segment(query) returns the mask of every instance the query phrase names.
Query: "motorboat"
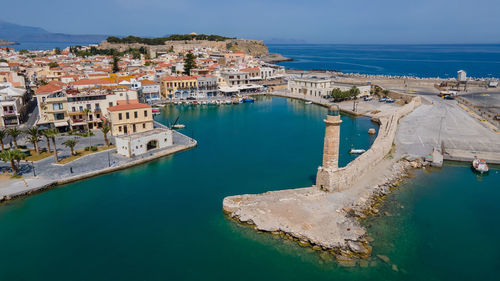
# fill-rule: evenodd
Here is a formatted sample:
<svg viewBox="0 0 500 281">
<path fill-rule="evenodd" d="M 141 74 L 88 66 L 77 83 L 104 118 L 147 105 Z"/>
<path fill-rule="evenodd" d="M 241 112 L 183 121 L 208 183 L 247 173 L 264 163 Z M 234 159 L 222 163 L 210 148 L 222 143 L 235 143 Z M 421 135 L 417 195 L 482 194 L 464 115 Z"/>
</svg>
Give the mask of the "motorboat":
<svg viewBox="0 0 500 281">
<path fill-rule="evenodd" d="M 385 97 L 383 97 L 379 99 L 379 102 L 386 102 L 387 98 Z"/>
<path fill-rule="evenodd" d="M 485 173 L 487 173 L 489 170 L 489 168 L 485 160 L 478 159 L 476 156 L 472 162 L 472 166 L 474 170 L 475 171 L 482 174 Z"/>
<path fill-rule="evenodd" d="M 312 104 L 312 102 L 310 101 L 306 101 L 305 104 L 308 105 Z"/>
<path fill-rule="evenodd" d="M 243 100 L 243 102 L 247 103 L 249 102 L 253 102 L 256 100 L 254 98 L 250 97 L 244 97 Z"/>
<path fill-rule="evenodd" d="M 351 154 L 361 154 L 367 151 L 364 149 L 356 149 L 352 148 L 349 152 Z"/>
</svg>

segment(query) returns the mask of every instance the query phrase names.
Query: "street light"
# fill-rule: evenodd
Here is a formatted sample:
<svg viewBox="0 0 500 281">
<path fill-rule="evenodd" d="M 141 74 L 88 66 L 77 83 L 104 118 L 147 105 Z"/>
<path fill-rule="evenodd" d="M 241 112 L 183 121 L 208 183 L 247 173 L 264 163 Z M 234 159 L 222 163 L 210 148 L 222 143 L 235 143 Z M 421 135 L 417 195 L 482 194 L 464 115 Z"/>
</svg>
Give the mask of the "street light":
<svg viewBox="0 0 500 281">
<path fill-rule="evenodd" d="M 34 164 L 32 160 L 31 163 L 31 164 L 33 172 L 33 176 L 36 177 L 36 174 Z"/>
</svg>

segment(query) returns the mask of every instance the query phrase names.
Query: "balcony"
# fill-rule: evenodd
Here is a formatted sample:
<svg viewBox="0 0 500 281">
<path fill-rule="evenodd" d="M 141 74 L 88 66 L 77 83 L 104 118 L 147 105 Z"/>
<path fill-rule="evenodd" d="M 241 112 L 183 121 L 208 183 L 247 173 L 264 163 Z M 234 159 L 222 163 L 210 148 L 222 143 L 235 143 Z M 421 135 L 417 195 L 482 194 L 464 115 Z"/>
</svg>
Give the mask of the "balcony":
<svg viewBox="0 0 500 281">
<path fill-rule="evenodd" d="M 4 116 L 15 115 L 17 115 L 17 112 L 13 110 L 4 110 L 3 113 Z"/>
</svg>

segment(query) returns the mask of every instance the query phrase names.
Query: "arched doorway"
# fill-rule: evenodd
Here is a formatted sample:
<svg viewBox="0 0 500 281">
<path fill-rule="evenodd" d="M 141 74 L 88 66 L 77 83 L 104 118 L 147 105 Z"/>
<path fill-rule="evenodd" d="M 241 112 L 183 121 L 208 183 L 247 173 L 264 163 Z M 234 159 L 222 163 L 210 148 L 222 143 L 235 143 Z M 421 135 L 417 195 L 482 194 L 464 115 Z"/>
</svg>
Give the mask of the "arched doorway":
<svg viewBox="0 0 500 281">
<path fill-rule="evenodd" d="M 152 140 L 148 142 L 147 145 L 147 151 L 154 149 L 157 149 L 158 147 L 158 141 L 156 140 Z"/>
</svg>

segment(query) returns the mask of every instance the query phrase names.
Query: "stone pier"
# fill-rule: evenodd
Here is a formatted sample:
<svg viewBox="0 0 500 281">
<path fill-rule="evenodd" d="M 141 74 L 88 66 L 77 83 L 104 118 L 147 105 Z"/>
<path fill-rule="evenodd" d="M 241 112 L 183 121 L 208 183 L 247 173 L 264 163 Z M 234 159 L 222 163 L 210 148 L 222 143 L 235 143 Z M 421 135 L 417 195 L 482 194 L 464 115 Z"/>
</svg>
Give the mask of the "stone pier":
<svg viewBox="0 0 500 281">
<path fill-rule="evenodd" d="M 364 238 L 366 231 L 352 215 L 349 211 L 367 208 L 374 195 L 385 193 L 380 191 L 387 188 L 387 183 L 393 181 L 399 176 L 404 174 L 404 166 L 391 157 L 385 157 L 392 149 L 399 118 L 409 113 L 416 107 L 420 105 L 420 97 L 414 97 L 408 104 L 390 111 L 382 111 L 371 116 L 380 123 L 379 133 L 372 147 L 345 167 L 338 168 L 338 144 L 340 119 L 336 111 L 339 107 L 331 107 L 326 120 L 323 166 L 318 168 L 317 185 L 311 187 L 268 192 L 263 194 L 230 196 L 223 199 L 223 210 L 230 217 L 238 221 L 252 225 L 257 230 L 276 233 L 280 232 L 299 240 L 301 244 L 310 244 L 325 250 L 332 250 L 337 254 L 349 256 L 351 254 L 363 257 L 370 255 L 371 250 Z"/>
</svg>

